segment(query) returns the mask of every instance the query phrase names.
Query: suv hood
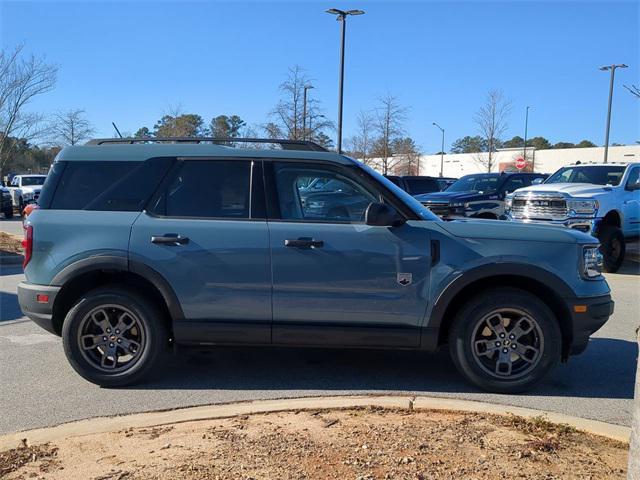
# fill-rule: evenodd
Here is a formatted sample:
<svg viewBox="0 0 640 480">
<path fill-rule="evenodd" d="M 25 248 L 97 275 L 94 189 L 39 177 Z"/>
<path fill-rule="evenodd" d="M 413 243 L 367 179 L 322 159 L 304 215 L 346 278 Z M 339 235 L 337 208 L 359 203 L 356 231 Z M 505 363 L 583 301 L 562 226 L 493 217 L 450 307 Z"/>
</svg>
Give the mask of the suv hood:
<svg viewBox="0 0 640 480">
<path fill-rule="evenodd" d="M 451 192 L 444 191 L 442 192 L 430 193 L 426 194 L 416 195 L 415 198 L 419 201 L 441 201 L 445 202 L 456 201 L 464 201 L 468 199 L 476 198 L 479 196 L 484 196 L 488 194 L 482 194 L 479 192 L 473 191 Z"/>
<path fill-rule="evenodd" d="M 531 192 L 538 193 L 562 193 L 574 197 L 591 197 L 596 195 L 609 193 L 613 187 L 586 183 L 551 183 L 532 186 L 519 189 L 515 192 L 515 195 Z"/>
<path fill-rule="evenodd" d="M 439 222 L 438 226 L 450 234 L 459 237 L 473 239 L 490 239 L 497 240 L 565 243 L 576 244 L 588 243 L 592 244 L 596 241 L 593 237 L 579 231 L 562 226 L 533 224 L 527 224 L 516 222 L 481 219 L 471 219 L 446 222 Z"/>
</svg>

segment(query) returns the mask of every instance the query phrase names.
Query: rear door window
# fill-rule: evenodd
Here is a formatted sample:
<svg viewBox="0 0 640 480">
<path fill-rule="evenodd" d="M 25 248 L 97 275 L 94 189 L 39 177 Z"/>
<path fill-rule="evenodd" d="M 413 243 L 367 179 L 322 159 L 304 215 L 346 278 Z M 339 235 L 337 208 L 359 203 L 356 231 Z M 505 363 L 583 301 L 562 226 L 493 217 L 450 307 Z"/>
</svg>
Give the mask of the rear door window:
<svg viewBox="0 0 640 480">
<path fill-rule="evenodd" d="M 170 217 L 185 217 L 239 219 L 247 219 L 251 217 L 250 207 L 251 197 L 250 193 L 251 161 L 237 160 L 188 160 L 183 162 L 179 169 L 168 182 L 167 186 L 153 202 L 149 212 L 159 215 Z"/>
</svg>

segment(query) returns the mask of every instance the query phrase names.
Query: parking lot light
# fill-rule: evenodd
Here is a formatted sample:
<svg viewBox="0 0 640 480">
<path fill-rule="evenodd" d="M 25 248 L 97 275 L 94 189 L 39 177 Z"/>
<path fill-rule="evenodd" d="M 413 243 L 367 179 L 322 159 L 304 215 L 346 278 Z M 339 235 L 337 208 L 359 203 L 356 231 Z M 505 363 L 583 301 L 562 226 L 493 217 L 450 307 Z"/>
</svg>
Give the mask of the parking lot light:
<svg viewBox="0 0 640 480">
<path fill-rule="evenodd" d="M 599 68 L 602 72 L 603 71 L 611 70 L 609 93 L 607 118 L 605 138 L 604 163 L 607 163 L 608 157 L 609 138 L 611 117 L 612 104 L 613 90 L 614 86 L 615 70 L 618 68 L 628 68 L 627 64 L 613 64 L 611 65 L 603 66 Z"/>
<path fill-rule="evenodd" d="M 341 39 L 340 62 L 339 91 L 338 119 L 337 138 L 337 149 L 338 153 L 342 153 L 342 128 L 343 106 L 343 94 L 344 72 L 345 30 L 346 32 L 346 17 L 350 15 L 362 15 L 366 12 L 356 9 L 343 11 L 335 8 L 329 9 L 325 12 L 337 16 L 336 20 L 341 22 Z"/>
<path fill-rule="evenodd" d="M 444 149 L 445 129 L 443 128 L 435 122 L 433 122 L 433 125 L 440 129 L 442 133 L 441 152 L 440 151 L 441 157 L 441 161 L 440 172 L 439 176 L 443 178 L 443 165 Z"/>
</svg>

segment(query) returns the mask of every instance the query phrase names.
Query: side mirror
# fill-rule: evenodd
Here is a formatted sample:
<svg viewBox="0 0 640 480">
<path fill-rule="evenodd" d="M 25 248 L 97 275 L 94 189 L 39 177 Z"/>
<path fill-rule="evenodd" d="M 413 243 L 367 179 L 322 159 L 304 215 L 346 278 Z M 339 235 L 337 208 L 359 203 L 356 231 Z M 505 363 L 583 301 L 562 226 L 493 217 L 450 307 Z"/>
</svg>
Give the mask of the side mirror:
<svg viewBox="0 0 640 480">
<path fill-rule="evenodd" d="M 544 182 L 544 178 L 538 177 L 539 178 L 535 178 L 531 183 L 533 185 L 538 185 L 543 183 Z"/>
<path fill-rule="evenodd" d="M 397 210 L 390 206 L 382 203 L 370 203 L 365 212 L 365 224 L 372 226 L 392 226 L 396 227 L 404 224 L 406 220 L 404 218 Z"/>
<path fill-rule="evenodd" d="M 631 191 L 640 190 L 640 182 L 636 182 L 634 183 L 628 183 L 625 188 L 626 190 Z"/>
</svg>

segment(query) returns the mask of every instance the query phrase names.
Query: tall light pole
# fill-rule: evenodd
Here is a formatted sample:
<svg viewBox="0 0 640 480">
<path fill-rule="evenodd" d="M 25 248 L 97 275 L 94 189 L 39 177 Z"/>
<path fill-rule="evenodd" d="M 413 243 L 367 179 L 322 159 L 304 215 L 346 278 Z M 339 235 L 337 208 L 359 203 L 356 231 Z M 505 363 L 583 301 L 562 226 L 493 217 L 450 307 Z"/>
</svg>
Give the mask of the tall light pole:
<svg viewBox="0 0 640 480">
<path fill-rule="evenodd" d="M 307 90 L 310 89 L 314 89 L 313 85 L 304 85 L 303 104 L 303 122 L 302 126 L 303 132 L 303 140 L 306 140 L 306 129 L 307 107 Z"/>
<path fill-rule="evenodd" d="M 433 122 L 433 125 L 440 129 L 442 133 L 441 154 L 440 177 L 443 177 L 443 165 L 444 149 L 445 133 L 445 129 L 444 129 L 439 125 L 435 122 Z"/>
<path fill-rule="evenodd" d="M 341 39 L 340 62 L 339 93 L 338 118 L 337 145 L 338 153 L 342 153 L 342 128 L 343 106 L 343 93 L 344 71 L 344 57 L 345 43 L 346 17 L 349 15 L 361 15 L 365 13 L 363 10 L 349 10 L 345 11 L 333 8 L 325 12 L 337 16 L 336 20 L 341 22 Z"/>
<path fill-rule="evenodd" d="M 524 140 L 523 154 L 523 158 L 526 162 L 527 141 L 528 125 L 528 118 L 530 106 L 527 106 L 526 109 L 525 121 Z"/>
<path fill-rule="evenodd" d="M 609 140 L 612 102 L 614 83 L 615 72 L 616 68 L 627 68 L 628 66 L 624 64 L 614 64 L 606 66 L 600 67 L 600 70 L 604 71 L 611 70 L 609 94 L 608 108 L 606 128 L 605 139 L 604 163 L 607 163 L 608 155 Z"/>
</svg>

